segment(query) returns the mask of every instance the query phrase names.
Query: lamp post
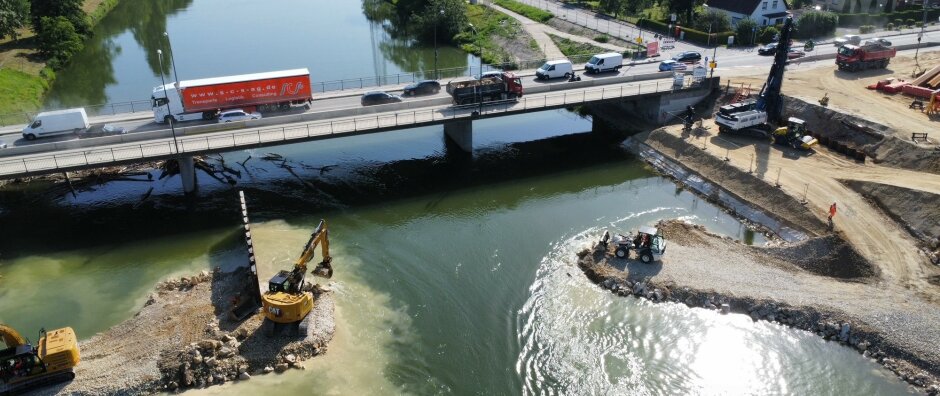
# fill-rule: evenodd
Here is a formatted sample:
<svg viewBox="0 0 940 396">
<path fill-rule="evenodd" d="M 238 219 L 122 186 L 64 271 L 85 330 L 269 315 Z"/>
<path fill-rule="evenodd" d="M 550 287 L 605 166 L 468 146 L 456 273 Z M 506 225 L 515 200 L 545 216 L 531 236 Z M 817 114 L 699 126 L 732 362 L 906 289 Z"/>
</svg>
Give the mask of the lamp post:
<svg viewBox="0 0 940 396">
<path fill-rule="evenodd" d="M 437 80 L 439 79 L 438 70 L 438 52 L 437 35 L 437 31 L 439 23 L 440 18 L 445 15 L 444 9 L 442 7 L 439 11 L 440 17 L 435 21 L 434 36 L 434 79 Z"/>
<path fill-rule="evenodd" d="M 479 76 L 481 80 L 483 76 L 483 49 L 482 44 L 478 44 L 480 61 L 480 67 Z M 479 106 L 478 109 L 478 114 L 482 115 L 482 102 L 483 102 L 480 90 L 480 85 L 478 84 L 475 89 L 480 96 L 478 99 Z M 468 25 L 473 32 L 475 36 L 478 35 L 478 31 L 477 31 L 472 23 Z"/>
<path fill-rule="evenodd" d="M 174 118 L 171 113 L 168 96 L 166 89 L 165 81 L 162 70 L 163 65 L 162 60 L 162 50 L 157 49 L 159 62 L 161 82 L 163 87 L 168 115 L 165 119 L 170 123 L 171 131 L 173 138 L 175 149 L 176 154 L 179 154 L 179 147 L 173 123 Z"/>
<path fill-rule="evenodd" d="M 168 44 L 168 48 L 170 53 L 171 62 L 171 66 L 174 74 L 174 78 L 176 81 L 175 85 L 178 89 L 179 85 L 179 80 L 176 69 L 175 62 L 175 53 L 172 48 L 171 42 L 167 32 L 164 32 L 163 35 L 166 39 Z"/>
</svg>

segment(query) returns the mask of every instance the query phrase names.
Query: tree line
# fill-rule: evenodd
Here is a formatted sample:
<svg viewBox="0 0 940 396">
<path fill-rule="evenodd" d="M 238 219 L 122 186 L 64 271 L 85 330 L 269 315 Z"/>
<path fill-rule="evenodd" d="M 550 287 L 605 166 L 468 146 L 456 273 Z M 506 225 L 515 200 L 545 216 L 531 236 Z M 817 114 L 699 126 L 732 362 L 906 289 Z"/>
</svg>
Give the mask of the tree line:
<svg viewBox="0 0 940 396">
<path fill-rule="evenodd" d="M 82 49 L 84 39 L 91 34 L 91 26 L 87 15 L 82 8 L 82 0 L 0 0 L 0 39 L 10 38 L 18 41 L 20 30 L 29 27 L 35 34 L 35 42 L 39 52 L 46 60 L 48 65 L 54 69 L 62 67 L 72 55 Z"/>
</svg>

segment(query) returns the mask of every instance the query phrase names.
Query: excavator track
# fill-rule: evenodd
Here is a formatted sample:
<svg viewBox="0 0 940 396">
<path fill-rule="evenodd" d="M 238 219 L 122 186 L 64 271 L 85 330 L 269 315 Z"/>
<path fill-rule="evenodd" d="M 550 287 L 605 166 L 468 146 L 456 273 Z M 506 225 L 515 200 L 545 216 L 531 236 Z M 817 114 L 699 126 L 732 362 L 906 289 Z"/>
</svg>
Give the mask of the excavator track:
<svg viewBox="0 0 940 396">
<path fill-rule="evenodd" d="M 75 375 L 72 369 L 49 374 L 41 374 L 34 378 L 30 378 L 14 384 L 0 384 L 0 396 L 16 395 L 25 393 L 35 389 L 73 380 Z"/>
</svg>

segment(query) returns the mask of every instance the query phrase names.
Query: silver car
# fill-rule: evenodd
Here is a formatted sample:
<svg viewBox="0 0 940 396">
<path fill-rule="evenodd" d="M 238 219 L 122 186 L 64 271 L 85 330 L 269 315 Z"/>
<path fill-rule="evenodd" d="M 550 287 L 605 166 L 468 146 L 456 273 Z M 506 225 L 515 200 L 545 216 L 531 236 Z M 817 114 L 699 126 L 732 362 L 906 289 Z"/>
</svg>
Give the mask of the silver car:
<svg viewBox="0 0 940 396">
<path fill-rule="evenodd" d="M 254 112 L 249 113 L 239 109 L 240 110 L 230 110 L 221 112 L 218 118 L 218 123 L 224 123 L 238 121 L 243 121 L 261 119 L 262 117 L 260 113 Z"/>
</svg>

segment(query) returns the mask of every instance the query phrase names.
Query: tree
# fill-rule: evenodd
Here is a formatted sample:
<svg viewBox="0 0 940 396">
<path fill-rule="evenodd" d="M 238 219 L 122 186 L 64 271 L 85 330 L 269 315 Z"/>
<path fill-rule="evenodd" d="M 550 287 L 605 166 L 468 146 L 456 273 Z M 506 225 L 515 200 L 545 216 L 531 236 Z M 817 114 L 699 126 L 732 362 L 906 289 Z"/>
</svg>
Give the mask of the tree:
<svg viewBox="0 0 940 396">
<path fill-rule="evenodd" d="M 29 17 L 30 5 L 28 0 L 0 0 L 0 39 L 10 36 L 14 41 L 18 39 L 17 30 L 25 27 Z"/>
<path fill-rule="evenodd" d="M 805 39 L 823 36 L 828 36 L 834 33 L 838 23 L 838 17 L 835 13 L 820 11 L 807 11 L 796 22 L 796 28 L 795 37 Z"/>
<path fill-rule="evenodd" d="M 774 42 L 776 38 L 779 33 L 778 29 L 772 26 L 766 26 L 761 28 L 758 34 L 759 38 L 759 42 L 764 44 Z"/>
<path fill-rule="evenodd" d="M 693 27 L 697 30 L 705 32 L 711 31 L 712 33 L 729 31 L 731 26 L 729 18 L 727 14 L 721 11 L 709 9 L 705 13 L 699 14 L 693 23 Z"/>
<path fill-rule="evenodd" d="M 756 36 L 757 22 L 749 18 L 744 18 L 746 19 L 739 20 L 735 28 L 735 41 L 742 45 L 751 45 L 755 44 Z"/>
<path fill-rule="evenodd" d="M 66 18 L 72 25 L 76 32 L 82 35 L 87 35 L 90 31 L 90 24 L 85 13 L 82 8 L 82 0 L 31 0 L 31 6 L 30 12 L 33 29 L 38 35 L 42 27 L 41 20 L 44 16 L 53 18 L 61 16 Z"/>
<path fill-rule="evenodd" d="M 44 17 L 40 19 L 40 28 L 37 37 L 40 54 L 47 57 L 49 65 L 54 69 L 60 68 L 73 54 L 79 51 L 83 48 L 82 38 L 68 19 L 63 16 L 53 18 L 49 17 Z"/>
<path fill-rule="evenodd" d="M 424 41 L 432 41 L 436 31 L 437 39 L 442 42 L 452 42 L 454 37 L 468 26 L 468 22 L 466 14 L 466 6 L 463 0 L 430 0 L 420 13 L 413 13 L 409 20 L 412 30 L 418 38 Z M 442 16 L 440 10 L 444 11 Z"/>
<path fill-rule="evenodd" d="M 693 18 L 693 14 L 696 4 L 704 3 L 699 0 L 662 0 L 660 4 L 668 5 L 668 8 L 680 15 L 686 15 L 686 20 L 685 25 L 690 25 Z"/>
</svg>

